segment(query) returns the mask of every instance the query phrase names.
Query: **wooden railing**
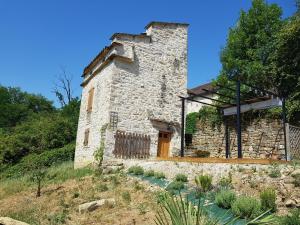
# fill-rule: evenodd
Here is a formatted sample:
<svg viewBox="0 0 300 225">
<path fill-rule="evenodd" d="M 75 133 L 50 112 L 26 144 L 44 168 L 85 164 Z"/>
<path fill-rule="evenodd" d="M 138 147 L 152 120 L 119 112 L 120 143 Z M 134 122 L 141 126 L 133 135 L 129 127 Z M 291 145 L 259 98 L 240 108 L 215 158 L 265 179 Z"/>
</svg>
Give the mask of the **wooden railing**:
<svg viewBox="0 0 300 225">
<path fill-rule="evenodd" d="M 134 133 L 130 133 L 122 131 L 116 131 L 115 138 L 115 147 L 113 153 L 117 158 L 148 158 L 150 154 L 150 136 L 148 135 Z"/>
</svg>

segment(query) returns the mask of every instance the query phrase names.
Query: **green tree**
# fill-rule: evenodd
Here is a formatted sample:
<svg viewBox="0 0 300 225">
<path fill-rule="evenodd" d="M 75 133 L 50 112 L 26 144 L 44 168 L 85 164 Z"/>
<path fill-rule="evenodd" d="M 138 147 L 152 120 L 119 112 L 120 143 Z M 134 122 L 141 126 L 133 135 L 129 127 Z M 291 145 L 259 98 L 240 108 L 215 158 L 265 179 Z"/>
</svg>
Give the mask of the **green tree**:
<svg viewBox="0 0 300 225">
<path fill-rule="evenodd" d="M 268 4 L 263 0 L 252 0 L 252 6 L 247 13 L 242 10 L 236 26 L 230 29 L 226 45 L 221 53 L 222 73 L 220 79 L 229 78 L 234 78 L 238 75 L 247 82 L 270 87 L 269 70 L 269 59 L 273 52 L 274 44 L 273 40 L 278 31 L 281 29 L 283 23 L 281 19 L 282 11 L 280 7 L 275 4 Z"/>
</svg>

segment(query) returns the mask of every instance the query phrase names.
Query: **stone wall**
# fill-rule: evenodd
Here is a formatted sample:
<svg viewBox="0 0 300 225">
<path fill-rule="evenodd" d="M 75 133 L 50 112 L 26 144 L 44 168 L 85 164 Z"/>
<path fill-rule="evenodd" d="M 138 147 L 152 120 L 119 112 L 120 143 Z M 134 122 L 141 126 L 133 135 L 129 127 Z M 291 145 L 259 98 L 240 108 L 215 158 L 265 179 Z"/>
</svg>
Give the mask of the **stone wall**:
<svg viewBox="0 0 300 225">
<path fill-rule="evenodd" d="M 146 33 L 137 35 L 117 33 L 112 36 L 112 45 L 107 49 L 110 49 L 106 56 L 96 64 L 90 73 L 85 75 L 81 102 L 81 106 L 76 145 L 75 162 L 75 167 L 83 166 L 89 163 L 93 162 L 93 154 L 100 144 L 100 131 L 102 126 L 110 122 L 110 112 L 116 112 L 118 117 L 117 127 L 113 129 L 109 126 L 106 130 L 105 135 L 105 143 L 104 160 L 114 159 L 113 152 L 115 140 L 114 137 L 116 130 L 150 135 L 151 139 L 150 154 L 152 158 L 157 156 L 158 135 L 159 131 L 171 131 L 170 156 L 178 154 L 180 147 L 180 134 L 181 102 L 179 96 L 186 96 L 187 88 L 187 25 L 175 23 L 159 23 L 155 22 L 147 26 Z M 92 112 L 88 115 L 86 108 L 88 96 L 88 92 L 91 87 L 95 87 L 95 93 Z M 84 132 L 86 128 L 90 128 L 89 146 L 83 146 Z"/>
<path fill-rule="evenodd" d="M 284 138 L 282 126 L 282 122 L 279 120 L 257 119 L 250 121 L 246 124 L 242 122 L 242 142 L 243 158 L 264 158 L 271 157 L 279 153 L 279 158 L 284 158 Z M 225 158 L 225 136 L 224 125 L 217 127 L 213 127 L 207 122 L 202 122 L 199 120 L 196 126 L 197 130 L 193 137 L 192 145 L 187 147 L 188 151 L 202 150 L 209 151 L 211 157 L 220 157 Z M 231 158 L 237 158 L 237 146 L 235 126 L 234 121 L 229 122 L 230 132 L 230 146 Z"/>
</svg>

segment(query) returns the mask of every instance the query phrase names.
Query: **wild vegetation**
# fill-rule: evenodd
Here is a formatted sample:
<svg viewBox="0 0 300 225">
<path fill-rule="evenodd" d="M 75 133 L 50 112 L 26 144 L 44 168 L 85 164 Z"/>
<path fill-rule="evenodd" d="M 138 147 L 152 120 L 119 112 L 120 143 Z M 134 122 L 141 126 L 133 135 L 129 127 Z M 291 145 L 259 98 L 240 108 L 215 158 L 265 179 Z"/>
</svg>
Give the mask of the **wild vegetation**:
<svg viewBox="0 0 300 225">
<path fill-rule="evenodd" d="M 243 82 L 256 86 L 262 89 L 268 89 L 287 99 L 287 109 L 288 119 L 290 123 L 299 125 L 300 117 L 300 82 L 298 78 L 300 77 L 300 26 L 299 1 L 296 1 L 298 9 L 292 16 L 284 19 L 282 17 L 282 9 L 276 4 L 269 4 L 262 0 L 253 0 L 251 8 L 247 11 L 241 10 L 239 18 L 235 26 L 230 28 L 226 44 L 222 50 L 220 59 L 222 64 L 222 68 L 217 78 L 213 83 L 231 88 L 235 88 L 235 81 L 238 77 Z M 213 107 L 205 106 L 198 113 L 194 113 L 187 115 L 187 120 L 186 132 L 191 134 L 195 132 L 195 124 L 198 119 L 207 121 L 214 126 L 219 124 L 223 121 L 220 112 Z M 276 117 L 280 118 L 281 108 L 277 108 L 258 112 L 253 111 L 242 114 L 244 118 L 259 117 L 265 116 L 272 118 Z M 218 100 L 233 101 L 230 97 L 235 97 L 235 93 L 224 88 L 219 90 L 219 93 L 224 94 Z M 247 96 L 243 96 L 244 99 L 250 98 L 257 95 L 253 90 L 243 84 L 241 88 L 243 92 L 248 92 Z"/>
</svg>

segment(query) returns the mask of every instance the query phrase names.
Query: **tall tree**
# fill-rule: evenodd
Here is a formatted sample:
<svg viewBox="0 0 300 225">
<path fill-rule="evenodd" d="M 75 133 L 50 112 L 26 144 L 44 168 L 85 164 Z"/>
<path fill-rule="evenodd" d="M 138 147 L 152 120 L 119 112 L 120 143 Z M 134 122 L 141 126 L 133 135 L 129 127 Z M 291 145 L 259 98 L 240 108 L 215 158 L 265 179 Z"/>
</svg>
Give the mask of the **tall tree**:
<svg viewBox="0 0 300 225">
<path fill-rule="evenodd" d="M 274 37 L 281 27 L 283 23 L 281 19 L 282 11 L 280 7 L 275 4 L 268 4 L 263 0 L 252 0 L 252 7 L 246 12 L 242 10 L 236 26 L 230 29 L 226 45 L 221 52 L 222 72 L 220 78 L 221 81 L 227 78 L 234 78 L 237 76 L 246 81 L 257 85 L 271 86 L 269 76 L 269 59 L 273 51 L 274 45 Z"/>
</svg>

